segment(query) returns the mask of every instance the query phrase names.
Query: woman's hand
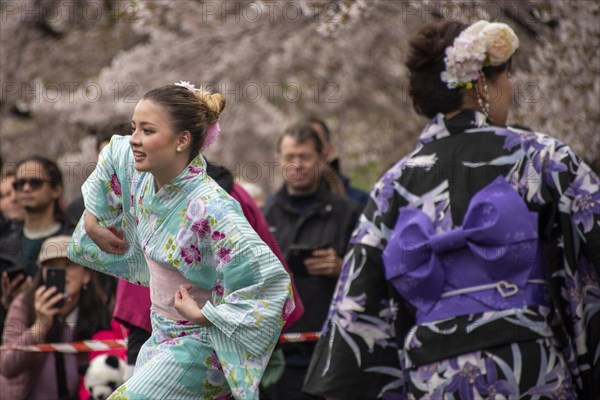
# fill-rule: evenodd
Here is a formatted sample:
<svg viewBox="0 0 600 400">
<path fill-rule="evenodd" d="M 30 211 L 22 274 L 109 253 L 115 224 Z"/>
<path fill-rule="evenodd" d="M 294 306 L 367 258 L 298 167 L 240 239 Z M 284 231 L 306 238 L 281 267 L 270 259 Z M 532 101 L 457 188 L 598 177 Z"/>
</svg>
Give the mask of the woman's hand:
<svg viewBox="0 0 600 400">
<path fill-rule="evenodd" d="M 325 249 L 320 249 L 312 251 L 312 257 L 306 258 L 304 262 L 308 272 L 311 275 L 317 275 L 333 277 L 338 277 L 341 271 L 343 260 L 338 256 L 333 246 Z"/>
<path fill-rule="evenodd" d="M 7 272 L 3 271 L 1 280 L 2 294 L 0 300 L 0 304 L 4 309 L 8 309 L 13 299 L 23 291 L 31 285 L 32 279 L 31 277 L 26 277 L 25 274 L 19 274 L 11 281 Z"/>
<path fill-rule="evenodd" d="M 87 211 L 84 224 L 86 233 L 98 246 L 103 252 L 114 254 L 124 254 L 128 247 L 128 243 L 124 241 L 122 232 L 117 229 L 113 226 L 107 228 L 100 226 L 100 225 L 96 217 Z"/>
<path fill-rule="evenodd" d="M 190 285 L 181 285 L 179 290 L 175 294 L 175 300 L 174 305 L 179 314 L 188 321 L 196 323 L 197 325 L 206 326 L 210 325 L 211 323 L 204 315 L 193 296 L 189 295 L 189 291 L 193 287 Z"/>
<path fill-rule="evenodd" d="M 37 334 L 36 337 L 42 340 L 50 329 L 54 317 L 60 313 L 61 309 L 55 306 L 59 301 L 65 298 L 65 293 L 57 293 L 57 289 L 53 286 L 49 288 L 43 285 L 38 287 L 34 295 L 34 308 L 36 317 L 34 324 L 34 328 Z"/>
</svg>

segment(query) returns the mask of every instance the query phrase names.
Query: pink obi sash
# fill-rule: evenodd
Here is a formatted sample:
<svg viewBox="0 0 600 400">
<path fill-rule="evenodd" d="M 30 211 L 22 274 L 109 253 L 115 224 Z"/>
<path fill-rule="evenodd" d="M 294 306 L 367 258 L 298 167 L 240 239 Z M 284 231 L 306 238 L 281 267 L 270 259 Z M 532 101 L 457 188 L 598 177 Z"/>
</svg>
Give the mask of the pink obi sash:
<svg viewBox="0 0 600 400">
<path fill-rule="evenodd" d="M 200 308 L 211 298 L 211 291 L 194 286 L 184 277 L 177 270 L 165 267 L 146 256 L 146 260 L 151 274 L 150 281 L 150 292 L 153 310 L 163 317 L 177 321 L 184 319 L 177 311 L 174 306 L 174 302 L 175 294 L 181 285 L 192 285 L 192 289 L 190 291 L 190 295 L 194 297 Z"/>
</svg>

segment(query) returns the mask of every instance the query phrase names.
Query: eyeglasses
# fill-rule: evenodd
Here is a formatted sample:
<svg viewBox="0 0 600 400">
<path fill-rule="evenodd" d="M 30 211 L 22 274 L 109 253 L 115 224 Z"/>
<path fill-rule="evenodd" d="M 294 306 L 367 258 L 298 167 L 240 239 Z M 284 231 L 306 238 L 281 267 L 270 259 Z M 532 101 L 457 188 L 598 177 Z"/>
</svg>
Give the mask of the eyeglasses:
<svg viewBox="0 0 600 400">
<path fill-rule="evenodd" d="M 18 191 L 22 191 L 25 185 L 26 184 L 30 184 L 29 185 L 32 190 L 36 190 L 40 189 L 45 182 L 51 183 L 49 182 L 51 181 L 37 178 L 32 178 L 30 179 L 17 179 L 12 183 L 14 190 Z"/>
</svg>

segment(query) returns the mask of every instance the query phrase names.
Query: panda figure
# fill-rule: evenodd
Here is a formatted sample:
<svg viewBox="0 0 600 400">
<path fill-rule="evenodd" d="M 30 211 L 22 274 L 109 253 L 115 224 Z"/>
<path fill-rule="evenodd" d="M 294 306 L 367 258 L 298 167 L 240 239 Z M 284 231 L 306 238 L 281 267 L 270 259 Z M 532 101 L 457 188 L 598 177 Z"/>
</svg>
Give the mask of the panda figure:
<svg viewBox="0 0 600 400">
<path fill-rule="evenodd" d="M 90 363 L 85 374 L 84 380 L 85 388 L 90 392 L 90 400 L 105 400 L 120 386 L 125 382 L 124 376 L 126 368 L 126 363 L 121 359 L 113 355 L 103 354 L 94 358 Z"/>
</svg>

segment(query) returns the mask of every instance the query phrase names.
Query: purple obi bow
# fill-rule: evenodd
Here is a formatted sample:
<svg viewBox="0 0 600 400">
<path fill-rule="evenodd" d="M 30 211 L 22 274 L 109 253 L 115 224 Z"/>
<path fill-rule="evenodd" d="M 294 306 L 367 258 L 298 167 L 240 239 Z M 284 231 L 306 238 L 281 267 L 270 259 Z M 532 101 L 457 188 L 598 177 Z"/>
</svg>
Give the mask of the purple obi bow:
<svg viewBox="0 0 600 400">
<path fill-rule="evenodd" d="M 419 209 L 412 207 L 402 207 L 395 227 L 383 254 L 386 277 L 404 298 L 416 307 L 421 315 L 428 314 L 440 299 L 443 293 L 470 287 L 476 287 L 505 282 L 508 286 L 503 294 L 501 284 L 497 287 L 502 297 L 511 296 L 526 286 L 530 275 L 537 265 L 536 254 L 538 233 L 537 214 L 529 211 L 524 201 L 518 194 L 501 176 L 479 191 L 471 200 L 462 225 L 446 232 L 437 232 L 431 219 Z M 487 293 L 468 293 L 469 300 L 486 305 L 493 309 L 499 299 Z"/>
</svg>

